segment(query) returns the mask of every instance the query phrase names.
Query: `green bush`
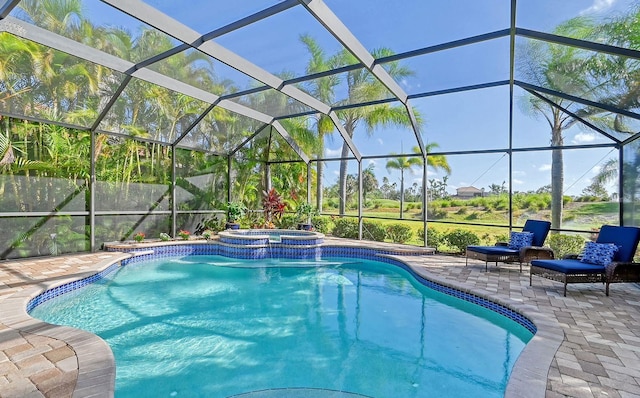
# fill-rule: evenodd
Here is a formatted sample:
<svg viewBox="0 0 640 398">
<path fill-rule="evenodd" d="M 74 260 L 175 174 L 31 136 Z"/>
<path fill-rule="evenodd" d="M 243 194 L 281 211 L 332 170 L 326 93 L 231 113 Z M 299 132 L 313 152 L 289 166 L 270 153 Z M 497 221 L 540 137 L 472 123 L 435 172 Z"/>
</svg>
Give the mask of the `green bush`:
<svg viewBox="0 0 640 398">
<path fill-rule="evenodd" d="M 372 240 L 381 242 L 385 240 L 386 236 L 386 231 L 384 226 L 380 222 L 368 221 L 363 221 L 363 239 Z"/>
<path fill-rule="evenodd" d="M 471 245 L 478 245 L 480 241 L 477 235 L 470 231 L 459 229 L 454 229 L 444 235 L 443 239 L 451 248 L 456 248 L 458 253 L 462 253 L 466 250 L 466 246 Z"/>
<path fill-rule="evenodd" d="M 412 238 L 413 232 L 410 227 L 404 224 L 399 223 L 395 223 L 387 226 L 386 231 L 386 236 L 390 239 L 395 243 L 404 243 Z"/>
<path fill-rule="evenodd" d="M 554 254 L 556 258 L 561 258 L 568 254 L 578 254 L 581 252 L 585 242 L 585 240 L 582 236 L 574 235 L 567 235 L 554 233 L 549 235 L 546 242 L 553 250 Z"/>
<path fill-rule="evenodd" d="M 443 242 L 443 234 L 437 230 L 431 228 L 427 228 L 427 245 L 438 250 L 438 248 Z M 418 232 L 418 238 L 424 243 L 424 231 L 421 227 Z"/>
<path fill-rule="evenodd" d="M 466 207 L 462 207 L 455 213 L 459 215 L 463 215 L 467 214 L 467 209 Z"/>
<path fill-rule="evenodd" d="M 337 237 L 354 239 L 358 239 L 358 220 L 355 218 L 338 218 L 334 223 L 334 227 L 332 231 L 332 234 Z"/>
<path fill-rule="evenodd" d="M 331 216 L 314 216 L 312 219 L 313 226 L 316 231 L 325 234 L 329 234 L 333 226 L 333 222 Z"/>
<path fill-rule="evenodd" d="M 298 216 L 295 214 L 286 214 L 281 217 L 279 221 L 277 221 L 276 226 L 281 229 L 297 229 L 298 221 Z"/>
</svg>

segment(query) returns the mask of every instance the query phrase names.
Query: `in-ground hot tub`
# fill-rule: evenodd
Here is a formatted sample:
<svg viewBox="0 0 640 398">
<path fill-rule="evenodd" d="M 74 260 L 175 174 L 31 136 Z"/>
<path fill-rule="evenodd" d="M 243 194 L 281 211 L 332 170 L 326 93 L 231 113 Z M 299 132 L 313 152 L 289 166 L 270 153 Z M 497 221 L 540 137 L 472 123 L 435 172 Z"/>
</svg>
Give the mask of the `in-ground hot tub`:
<svg viewBox="0 0 640 398">
<path fill-rule="evenodd" d="M 300 246 L 319 245 L 324 242 L 324 234 L 318 233 L 319 232 L 296 230 L 270 229 L 251 229 L 247 230 L 226 230 L 218 233 L 220 242 L 235 245 L 247 245 L 251 246 L 260 245 L 268 245 L 273 243 L 285 245 L 296 245 Z"/>
</svg>

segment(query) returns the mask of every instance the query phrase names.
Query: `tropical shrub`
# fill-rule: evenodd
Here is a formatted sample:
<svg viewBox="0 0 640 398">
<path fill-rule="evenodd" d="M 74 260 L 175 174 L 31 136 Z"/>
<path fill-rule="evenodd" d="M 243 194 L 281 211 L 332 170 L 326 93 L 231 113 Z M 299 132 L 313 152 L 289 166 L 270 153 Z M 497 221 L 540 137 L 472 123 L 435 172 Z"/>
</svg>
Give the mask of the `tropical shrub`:
<svg viewBox="0 0 640 398">
<path fill-rule="evenodd" d="M 549 235 L 546 242 L 552 249 L 556 258 L 561 258 L 568 254 L 579 254 L 582 250 L 583 247 L 586 240 L 582 236 L 574 235 L 570 235 L 554 233 Z"/>
<path fill-rule="evenodd" d="M 316 216 L 312 218 L 312 223 L 314 227 L 315 231 L 325 234 L 329 234 L 332 230 L 333 226 L 333 222 L 331 216 Z"/>
<path fill-rule="evenodd" d="M 443 234 L 439 231 L 435 229 L 431 228 L 427 228 L 427 245 L 438 250 L 438 248 L 443 242 Z M 424 242 L 424 229 L 420 228 L 418 232 L 418 238 Z"/>
<path fill-rule="evenodd" d="M 380 222 L 370 221 L 363 221 L 363 239 L 372 240 L 381 242 L 385 240 L 387 233 L 385 228 Z"/>
<path fill-rule="evenodd" d="M 410 227 L 404 224 L 398 223 L 387 225 L 386 232 L 387 237 L 395 243 L 404 243 L 412 238 L 413 232 Z"/>
<path fill-rule="evenodd" d="M 295 229 L 297 228 L 298 220 L 298 215 L 296 214 L 284 214 L 278 221 L 276 224 L 278 228 L 283 229 Z"/>
<path fill-rule="evenodd" d="M 462 253 L 466 251 L 466 246 L 471 245 L 478 245 L 480 241 L 479 237 L 475 234 L 473 232 L 461 229 L 455 229 L 443 235 L 443 240 L 451 247 L 457 249 L 457 253 Z"/>
<path fill-rule="evenodd" d="M 334 221 L 334 227 L 332 233 L 334 236 L 343 238 L 358 239 L 358 220 L 355 218 L 342 217 L 344 218 L 339 218 Z"/>
</svg>

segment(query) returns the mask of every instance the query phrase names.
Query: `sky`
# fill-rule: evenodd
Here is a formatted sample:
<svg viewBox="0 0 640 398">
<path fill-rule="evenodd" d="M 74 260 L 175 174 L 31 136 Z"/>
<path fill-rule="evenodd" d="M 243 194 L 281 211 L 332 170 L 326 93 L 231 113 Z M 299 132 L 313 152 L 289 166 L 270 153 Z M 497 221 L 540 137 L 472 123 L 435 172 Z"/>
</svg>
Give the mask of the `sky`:
<svg viewBox="0 0 640 398">
<path fill-rule="evenodd" d="M 510 19 L 509 0 L 473 0 L 439 1 L 411 0 L 392 2 L 388 0 L 324 0 L 366 49 L 388 48 L 397 53 L 508 28 Z M 425 143 L 437 143 L 440 151 L 460 151 L 509 147 L 509 87 L 503 86 L 474 91 L 415 99 L 412 105 L 423 121 L 422 136 Z M 343 47 L 300 5 L 281 13 L 219 37 L 214 41 L 274 74 L 286 72 L 294 76 L 304 75 L 309 54 L 299 38 L 303 33 L 312 36 L 330 56 Z M 414 71 L 414 75 L 399 81 L 400 86 L 410 94 L 509 79 L 509 39 L 503 38 L 404 60 L 401 64 Z M 517 27 L 550 32 L 560 23 L 575 16 L 606 18 L 627 10 L 634 0 L 518 0 Z M 227 1 L 195 0 L 187 3 L 165 0 L 144 1 L 202 34 L 212 31 L 234 20 L 278 3 L 274 0 Z M 455 188 L 471 185 L 484 189 L 508 179 L 509 158 L 500 153 L 477 155 L 448 155 L 453 171 L 449 177 L 449 191 L 455 194 Z M 608 158 L 616 155 L 609 148 L 565 151 L 565 195 L 578 195 Z M 411 151 L 416 142 L 413 131 L 406 128 L 385 127 L 369 132 L 360 125 L 353 139 L 363 155 L 381 155 Z M 513 189 L 519 191 L 534 190 L 550 183 L 551 152 L 517 153 L 513 159 Z M 549 145 L 549 128 L 544 120 L 534 118 L 521 107 L 527 93 L 516 87 L 513 126 L 513 148 Z M 133 31 L 140 30 L 140 24 L 97 0 L 84 0 L 85 13 L 97 24 L 123 26 Z M 565 145 L 611 142 L 577 125 L 565 133 Z M 221 77 L 232 79 L 239 87 L 248 88 L 253 80 L 218 63 L 216 71 Z M 399 182 L 399 173 L 385 170 L 386 159 L 369 159 L 363 166 L 372 164 L 379 181 L 384 177 Z M 336 134 L 325 142 L 327 157 L 339 157 L 342 141 Z M 325 185 L 331 185 L 337 181 L 338 162 L 328 162 Z M 421 180 L 420 169 L 406 175 L 405 186 Z M 442 179 L 444 173 L 430 170 L 428 178 Z M 349 173 L 357 173 L 357 162 L 350 162 Z M 518 39 L 517 46 L 525 43 L 526 39 Z"/>
</svg>

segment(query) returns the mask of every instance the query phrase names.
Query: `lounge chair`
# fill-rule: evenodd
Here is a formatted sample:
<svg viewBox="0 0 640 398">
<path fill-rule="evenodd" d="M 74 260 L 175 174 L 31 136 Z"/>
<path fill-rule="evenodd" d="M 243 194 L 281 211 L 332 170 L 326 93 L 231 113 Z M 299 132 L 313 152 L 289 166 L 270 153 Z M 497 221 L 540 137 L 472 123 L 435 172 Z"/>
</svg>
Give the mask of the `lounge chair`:
<svg viewBox="0 0 640 398">
<path fill-rule="evenodd" d="M 617 282 L 640 282 L 640 263 L 633 263 L 633 258 L 640 240 L 640 228 L 604 225 L 601 229 L 596 240 L 595 244 L 613 244 L 612 252 L 607 253 L 607 256 L 592 256 L 598 245 L 588 242 L 582 255 L 569 255 L 562 259 L 552 260 L 532 260 L 530 271 L 530 287 L 532 282 L 532 275 L 538 275 L 546 278 L 564 283 L 564 294 L 566 298 L 567 283 L 585 283 L 600 282 L 605 283 L 606 296 L 609 296 L 609 284 Z"/>
<path fill-rule="evenodd" d="M 522 232 L 529 233 L 530 244 L 527 243 L 522 245 L 514 244 L 514 238 L 521 234 L 512 232 L 510 243 L 500 242 L 493 246 L 467 246 L 466 251 L 466 265 L 469 259 L 476 259 L 485 261 L 485 270 L 488 271 L 488 262 L 495 262 L 497 267 L 498 262 L 520 262 L 520 272 L 522 272 L 522 264 L 538 258 L 553 259 L 553 253 L 551 249 L 542 247 L 550 229 L 550 222 L 537 220 L 527 220 L 523 228 Z"/>
</svg>

